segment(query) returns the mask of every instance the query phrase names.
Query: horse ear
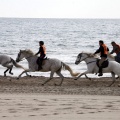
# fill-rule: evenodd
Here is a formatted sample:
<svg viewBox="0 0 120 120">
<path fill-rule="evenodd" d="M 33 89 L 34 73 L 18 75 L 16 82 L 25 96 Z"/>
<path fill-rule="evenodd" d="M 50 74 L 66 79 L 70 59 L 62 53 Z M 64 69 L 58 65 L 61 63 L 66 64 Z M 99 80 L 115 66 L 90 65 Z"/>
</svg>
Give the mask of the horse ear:
<svg viewBox="0 0 120 120">
<path fill-rule="evenodd" d="M 23 50 L 20 50 L 20 52 L 23 52 Z"/>
</svg>

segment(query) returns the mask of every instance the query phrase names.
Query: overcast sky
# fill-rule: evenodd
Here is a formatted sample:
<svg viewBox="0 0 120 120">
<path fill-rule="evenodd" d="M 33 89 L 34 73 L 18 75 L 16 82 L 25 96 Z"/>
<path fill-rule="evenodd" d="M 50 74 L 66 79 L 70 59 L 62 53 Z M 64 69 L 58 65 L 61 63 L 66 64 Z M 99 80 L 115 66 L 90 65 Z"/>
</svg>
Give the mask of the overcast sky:
<svg viewBox="0 0 120 120">
<path fill-rule="evenodd" d="M 0 0 L 0 17 L 14 17 L 31 18 L 120 18 L 120 0 Z"/>
</svg>

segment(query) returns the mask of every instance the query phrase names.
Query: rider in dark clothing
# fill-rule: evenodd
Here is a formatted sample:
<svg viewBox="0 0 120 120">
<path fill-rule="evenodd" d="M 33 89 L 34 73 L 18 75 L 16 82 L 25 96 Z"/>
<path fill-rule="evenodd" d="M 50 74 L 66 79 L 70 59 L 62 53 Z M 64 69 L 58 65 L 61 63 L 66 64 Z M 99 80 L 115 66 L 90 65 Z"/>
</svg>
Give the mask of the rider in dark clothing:
<svg viewBox="0 0 120 120">
<path fill-rule="evenodd" d="M 115 60 L 116 61 L 120 63 L 120 45 L 113 41 L 112 40 L 111 45 L 113 46 L 113 50 L 109 53 L 111 54 L 116 53 Z"/>
<path fill-rule="evenodd" d="M 100 57 L 104 57 L 107 58 L 107 54 L 104 54 L 104 47 L 102 46 L 98 47 L 100 48 L 93 54 L 101 53 Z M 109 51 L 108 47 L 107 50 L 108 51 Z"/>
<path fill-rule="evenodd" d="M 99 62 L 99 75 L 97 76 L 102 76 L 103 75 L 102 72 L 102 63 L 106 60 L 109 49 L 108 48 L 101 39 L 99 42 L 99 46 L 100 46 L 98 50 L 96 50 L 96 52 L 94 54 L 100 53 L 100 56 L 101 58 Z"/>
<path fill-rule="evenodd" d="M 38 67 L 38 71 L 42 69 L 42 62 L 46 55 L 46 48 L 43 41 L 40 41 L 39 44 L 40 47 L 39 50 L 35 55 L 36 55 L 40 54 L 40 58 L 39 56 L 37 60 Z"/>
</svg>

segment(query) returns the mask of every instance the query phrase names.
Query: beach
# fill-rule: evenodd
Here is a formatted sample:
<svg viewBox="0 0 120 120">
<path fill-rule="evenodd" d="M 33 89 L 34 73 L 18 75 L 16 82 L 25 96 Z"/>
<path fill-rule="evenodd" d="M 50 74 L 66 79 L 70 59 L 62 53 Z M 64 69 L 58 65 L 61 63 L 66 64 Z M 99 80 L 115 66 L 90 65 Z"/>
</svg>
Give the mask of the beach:
<svg viewBox="0 0 120 120">
<path fill-rule="evenodd" d="M 65 120 L 120 120 L 120 87 L 118 87 L 120 80 L 117 79 L 115 83 L 110 87 L 108 87 L 112 81 L 109 74 L 104 74 L 104 76 L 100 78 L 92 78 L 91 81 L 85 78 L 81 78 L 76 81 L 71 77 L 69 72 L 65 71 L 62 73 L 65 77 L 62 86 L 54 86 L 60 83 L 60 78 L 56 75 L 53 80 L 52 80 L 44 86 L 41 84 L 46 80 L 47 80 L 50 74 L 47 72 L 40 73 L 38 72 L 30 73 L 33 77 L 25 77 L 25 76 L 18 80 L 16 79 L 18 75 L 23 71 L 14 67 L 13 71 L 14 75 L 13 76 L 3 77 L 3 72 L 7 69 L 1 66 L 0 67 L 0 120 Z M 112 50 L 111 41 L 115 40 L 118 44 L 119 42 L 120 34 L 119 30 L 120 26 L 120 19 L 61 19 L 33 18 L 35 19 L 27 18 L 0 18 L 0 54 L 9 56 L 15 60 L 20 50 L 31 49 L 35 54 L 39 48 L 39 41 L 43 40 L 47 49 L 47 58 L 55 58 L 60 60 L 68 65 L 72 68 L 74 72 L 82 72 L 86 71 L 87 67 L 85 62 L 81 62 L 79 65 L 75 65 L 75 61 L 78 54 L 83 51 L 93 53 L 99 48 L 98 40 L 104 40 L 105 44 L 109 47 L 110 51 Z M 24 58 L 19 64 L 26 68 L 28 67 L 28 63 Z M 92 77 L 98 77 L 94 74 L 89 76 Z"/>
<path fill-rule="evenodd" d="M 70 77 L 64 79 L 62 86 L 55 86 L 55 84 L 59 84 L 61 78 L 57 77 L 56 77 L 45 85 L 43 86 L 42 87 L 42 83 L 49 78 L 47 77 L 41 76 L 23 77 L 17 81 L 16 77 L 6 77 L 0 76 L 0 119 L 3 120 L 22 120 L 20 119 L 27 120 L 57 120 L 55 119 L 62 120 L 94 120 L 92 119 L 99 120 L 119 120 L 120 118 L 120 87 L 118 87 L 118 84 L 120 84 L 120 80 L 118 79 L 117 78 L 116 82 L 110 87 L 107 86 L 112 82 L 111 78 L 103 78 L 93 78 L 90 80 L 83 78 L 78 79 L 77 81 Z"/>
</svg>

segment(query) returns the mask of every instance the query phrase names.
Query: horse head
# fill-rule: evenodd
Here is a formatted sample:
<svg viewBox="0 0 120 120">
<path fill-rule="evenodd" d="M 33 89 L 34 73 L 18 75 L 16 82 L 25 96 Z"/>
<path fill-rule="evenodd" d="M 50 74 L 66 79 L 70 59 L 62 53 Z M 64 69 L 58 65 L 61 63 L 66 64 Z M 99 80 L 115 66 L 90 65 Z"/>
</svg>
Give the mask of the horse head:
<svg viewBox="0 0 120 120">
<path fill-rule="evenodd" d="M 81 52 L 83 53 L 79 53 L 76 59 L 75 64 L 78 64 L 82 61 L 86 60 L 88 58 L 98 58 L 98 56 L 97 55 L 93 55 L 93 53 L 89 53 Z"/>
<path fill-rule="evenodd" d="M 17 62 L 21 61 L 23 58 L 27 58 L 26 59 L 34 55 L 34 53 L 30 50 L 20 50 L 20 51 L 17 56 L 16 61 Z"/>
<path fill-rule="evenodd" d="M 76 65 L 80 63 L 81 61 L 82 53 L 79 53 L 77 56 L 75 63 Z"/>
<path fill-rule="evenodd" d="M 83 53 L 80 53 L 78 54 L 76 59 L 75 64 L 78 64 L 86 58 L 88 57 L 88 55 L 82 52 Z"/>
</svg>

